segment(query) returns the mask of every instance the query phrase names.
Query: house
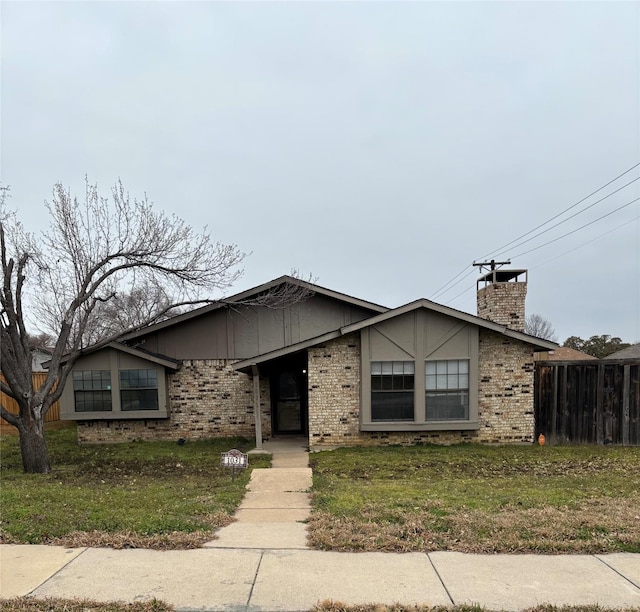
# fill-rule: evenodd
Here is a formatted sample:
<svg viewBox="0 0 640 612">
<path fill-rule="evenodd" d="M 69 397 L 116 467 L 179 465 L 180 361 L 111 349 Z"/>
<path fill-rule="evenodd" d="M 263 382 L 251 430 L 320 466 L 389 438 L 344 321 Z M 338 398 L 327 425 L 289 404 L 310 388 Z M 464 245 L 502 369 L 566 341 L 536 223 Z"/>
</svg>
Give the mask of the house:
<svg viewBox="0 0 640 612">
<path fill-rule="evenodd" d="M 597 358 L 578 350 L 568 347 L 558 347 L 552 350 L 544 352 L 538 352 L 534 353 L 534 357 L 535 361 L 581 361 L 596 360 Z"/>
<path fill-rule="evenodd" d="M 629 359 L 640 360 L 640 342 L 632 345 L 604 357 L 604 359 L 611 360 L 616 360 Z"/>
<path fill-rule="evenodd" d="M 480 442 L 503 443 L 532 442 L 534 434 L 534 351 L 557 349 L 557 344 L 524 334 L 527 270 L 493 270 L 478 279 L 478 317 L 423 299 L 392 309 L 287 276 L 282 277 L 224 300 L 122 336 L 118 342 L 86 350 L 76 363 L 61 398 L 62 419 L 77 420 L 79 441 L 88 443 L 159 439 L 172 440 L 236 435 L 255 437 L 258 448 L 268 436 L 305 435 L 311 449 L 350 445 Z M 285 294 L 301 290 L 304 297 L 275 308 L 264 296 Z"/>
</svg>

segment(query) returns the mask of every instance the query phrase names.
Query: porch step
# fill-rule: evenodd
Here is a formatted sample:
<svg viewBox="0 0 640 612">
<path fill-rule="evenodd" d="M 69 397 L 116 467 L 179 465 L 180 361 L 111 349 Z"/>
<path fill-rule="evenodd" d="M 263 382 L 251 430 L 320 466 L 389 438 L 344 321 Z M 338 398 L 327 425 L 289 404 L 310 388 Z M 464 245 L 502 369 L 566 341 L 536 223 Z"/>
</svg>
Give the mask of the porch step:
<svg viewBox="0 0 640 612">
<path fill-rule="evenodd" d="M 296 440 L 281 440 L 264 442 L 264 451 L 272 454 L 272 468 L 253 470 L 247 491 L 234 517 L 235 522 L 217 531 L 214 539 L 203 546 L 210 548 L 295 549 L 307 549 L 306 521 L 310 514 L 310 491 L 312 484 L 312 472 L 308 465 L 308 452 L 304 443 Z"/>
</svg>

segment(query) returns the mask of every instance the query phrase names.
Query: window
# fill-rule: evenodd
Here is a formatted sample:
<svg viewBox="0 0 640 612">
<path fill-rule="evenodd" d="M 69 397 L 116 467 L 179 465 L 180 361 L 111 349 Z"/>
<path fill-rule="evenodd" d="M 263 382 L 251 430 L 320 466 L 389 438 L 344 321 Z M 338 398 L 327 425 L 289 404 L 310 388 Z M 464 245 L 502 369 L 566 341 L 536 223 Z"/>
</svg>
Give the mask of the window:
<svg viewBox="0 0 640 612">
<path fill-rule="evenodd" d="M 371 421 L 414 421 L 414 363 L 410 361 L 384 361 L 382 362 L 371 362 Z"/>
<path fill-rule="evenodd" d="M 110 370 L 86 370 L 86 371 L 73 371 L 73 383 L 75 407 L 75 412 L 93 412 L 112 411 Z"/>
<path fill-rule="evenodd" d="M 425 365 L 426 409 L 426 421 L 464 420 L 469 419 L 469 360 L 439 360 L 437 361 L 427 361 Z"/>
<path fill-rule="evenodd" d="M 157 373 L 155 369 L 142 369 L 138 370 L 123 370 L 119 371 L 121 408 L 122 411 L 150 410 L 158 410 L 158 388 Z"/>
</svg>

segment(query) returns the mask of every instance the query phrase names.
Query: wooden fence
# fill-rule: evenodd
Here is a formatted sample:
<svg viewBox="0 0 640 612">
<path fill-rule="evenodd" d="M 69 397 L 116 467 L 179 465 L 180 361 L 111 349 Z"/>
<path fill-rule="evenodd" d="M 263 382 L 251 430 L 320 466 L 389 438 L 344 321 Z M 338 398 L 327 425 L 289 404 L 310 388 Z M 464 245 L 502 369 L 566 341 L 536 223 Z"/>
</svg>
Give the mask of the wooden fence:
<svg viewBox="0 0 640 612">
<path fill-rule="evenodd" d="M 557 362 L 549 361 L 536 363 L 535 374 L 535 403 L 536 439 L 543 433 L 548 443 L 578 443 L 640 445 L 640 361 L 632 359 L 622 360 L 596 360 Z"/>
<path fill-rule="evenodd" d="M 0 401 L 3 407 L 8 411 L 15 414 L 19 411 L 18 406 L 14 399 L 1 392 L 0 393 Z M 45 422 L 52 422 L 60 420 L 60 412 L 59 403 L 55 402 L 45 416 Z M 33 385 L 36 389 L 40 387 L 48 374 L 45 372 L 32 372 Z M 4 419 L 0 419 L 1 425 L 9 425 Z"/>
</svg>

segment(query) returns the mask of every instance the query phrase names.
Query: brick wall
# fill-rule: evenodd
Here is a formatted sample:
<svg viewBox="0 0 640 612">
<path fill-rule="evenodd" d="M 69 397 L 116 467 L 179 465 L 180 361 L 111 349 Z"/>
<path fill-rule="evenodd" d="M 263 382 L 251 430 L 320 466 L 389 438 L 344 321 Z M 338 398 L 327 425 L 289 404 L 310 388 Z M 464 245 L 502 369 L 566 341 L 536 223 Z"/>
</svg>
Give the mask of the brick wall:
<svg viewBox="0 0 640 612">
<path fill-rule="evenodd" d="M 326 446 L 342 446 L 358 444 L 360 440 L 359 424 L 360 404 L 360 337 L 358 332 L 308 349 L 308 369 L 309 441 L 311 449 Z"/>
<path fill-rule="evenodd" d="M 477 312 L 479 317 L 483 318 L 508 327 L 517 331 L 524 332 L 525 324 L 525 303 L 527 288 L 527 282 L 503 282 L 490 284 L 478 290 L 477 299 Z"/>
<path fill-rule="evenodd" d="M 452 444 L 464 442 L 515 443 L 532 441 L 534 433 L 533 396 L 533 364 L 532 349 L 524 344 L 488 330 L 480 330 L 479 347 L 479 378 L 478 407 L 480 428 L 476 431 L 367 432 L 359 431 L 360 401 L 360 348 L 359 335 L 353 334 L 309 349 L 309 440 L 311 450 L 350 445 L 412 445 L 420 443 Z"/>
<path fill-rule="evenodd" d="M 478 434 L 479 441 L 496 443 L 530 442 L 534 439 L 534 372 L 533 347 L 489 330 L 481 329 L 479 340 L 479 383 L 478 404 L 480 427 Z"/>
<path fill-rule="evenodd" d="M 231 436 L 255 437 L 253 386 L 251 377 L 233 370 L 229 360 L 193 360 L 183 362 L 182 368 L 168 377 L 168 394 L 170 405 L 170 417 L 166 419 L 95 421 L 78 421 L 78 440 L 85 443 L 120 442 L 139 440 L 155 440 L 200 439 Z M 268 378 L 261 377 L 260 386 L 263 435 L 269 437 L 271 430 L 270 395 Z"/>
</svg>

